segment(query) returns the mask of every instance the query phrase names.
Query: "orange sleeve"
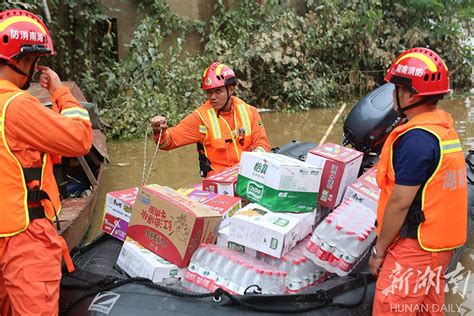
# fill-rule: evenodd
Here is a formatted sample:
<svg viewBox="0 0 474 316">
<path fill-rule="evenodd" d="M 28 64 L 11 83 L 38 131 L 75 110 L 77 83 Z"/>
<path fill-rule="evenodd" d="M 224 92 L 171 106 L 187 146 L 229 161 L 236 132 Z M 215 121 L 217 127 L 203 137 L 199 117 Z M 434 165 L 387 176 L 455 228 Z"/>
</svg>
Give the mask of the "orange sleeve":
<svg viewBox="0 0 474 316">
<path fill-rule="evenodd" d="M 160 149 L 165 150 L 169 150 L 173 149 L 190 144 L 197 143 L 203 143 L 205 139 L 205 135 L 199 132 L 199 127 L 202 123 L 202 122 L 199 116 L 196 112 L 193 112 L 187 116 L 175 126 L 167 129 L 165 131 L 162 135 L 162 138 L 160 142 Z M 156 143 L 158 140 L 158 134 L 154 132 L 154 139 Z"/>
<path fill-rule="evenodd" d="M 254 151 L 263 149 L 264 151 L 269 152 L 271 148 L 263 123 L 258 111 L 255 107 L 251 106 L 252 114 L 252 120 L 251 124 L 252 132 L 252 150 Z"/>
<path fill-rule="evenodd" d="M 12 101 L 7 110 L 5 129 L 8 136 L 8 140 L 18 147 L 23 147 L 27 144 L 29 149 L 51 154 L 72 157 L 81 156 L 89 152 L 92 144 L 92 131 L 87 112 L 72 95 L 68 87 L 62 87 L 56 91 L 52 98 L 52 100 L 55 105 L 55 110 L 44 107 L 36 98 L 28 94 L 24 94 L 19 96 Z M 26 148 L 15 148 L 17 150 L 22 151 Z"/>
</svg>

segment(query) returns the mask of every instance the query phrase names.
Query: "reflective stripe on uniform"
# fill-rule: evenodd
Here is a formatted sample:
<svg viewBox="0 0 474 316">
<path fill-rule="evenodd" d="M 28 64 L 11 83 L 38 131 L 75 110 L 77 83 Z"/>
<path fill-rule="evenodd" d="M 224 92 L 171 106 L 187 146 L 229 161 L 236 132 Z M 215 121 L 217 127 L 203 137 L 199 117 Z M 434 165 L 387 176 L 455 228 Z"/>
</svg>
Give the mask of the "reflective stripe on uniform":
<svg viewBox="0 0 474 316">
<path fill-rule="evenodd" d="M 455 139 L 455 140 L 442 141 L 441 144 L 442 155 L 443 154 L 447 154 L 462 151 L 462 147 L 459 139 Z"/>
<path fill-rule="evenodd" d="M 239 114 L 243 123 L 245 130 L 245 132 L 246 136 L 252 135 L 251 134 L 251 126 L 249 114 L 245 105 L 245 104 L 242 103 L 238 105 Z"/>
<path fill-rule="evenodd" d="M 90 121 L 89 114 L 87 110 L 83 108 L 77 107 L 70 107 L 72 108 L 68 108 L 61 111 L 61 115 L 65 116 L 63 117 L 74 118 L 79 118 L 85 120 Z"/>
<path fill-rule="evenodd" d="M 199 132 L 203 134 L 207 134 L 207 129 L 205 125 L 199 125 Z"/>
<path fill-rule="evenodd" d="M 211 123 L 212 131 L 214 138 L 214 139 L 218 139 L 222 138 L 222 136 L 219 123 L 218 124 L 218 119 L 214 109 L 212 108 L 211 107 L 208 111 L 208 115 Z"/>
</svg>

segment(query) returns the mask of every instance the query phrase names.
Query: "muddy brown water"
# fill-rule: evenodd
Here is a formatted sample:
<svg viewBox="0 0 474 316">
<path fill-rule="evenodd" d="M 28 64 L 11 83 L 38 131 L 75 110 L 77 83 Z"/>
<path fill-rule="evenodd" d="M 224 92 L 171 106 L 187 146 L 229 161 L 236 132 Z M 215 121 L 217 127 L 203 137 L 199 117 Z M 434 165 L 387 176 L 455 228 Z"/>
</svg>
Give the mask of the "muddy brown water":
<svg viewBox="0 0 474 316">
<path fill-rule="evenodd" d="M 139 185 L 141 181 L 144 167 L 144 139 L 128 141 L 112 141 L 107 143 L 108 147 L 110 162 L 105 169 L 100 187 L 99 196 L 91 226 L 87 236 L 88 241 L 100 233 L 106 193 Z M 270 142 L 272 146 L 280 146 L 293 140 L 308 141 L 319 143 L 325 132 L 338 111 L 338 108 L 313 109 L 307 112 L 289 113 L 266 112 L 261 114 Z M 196 149 L 193 144 L 170 152 L 158 151 L 148 182 L 177 188 L 192 185 L 200 182 Z M 474 276 L 469 275 L 474 271 L 474 244 L 472 241 L 460 262 L 464 268 L 459 275 L 465 280 L 457 286 L 457 293 L 452 288 L 446 295 L 445 315 L 474 315 Z M 474 149 L 474 104 L 470 105 L 472 97 L 445 100 L 441 103 L 441 107 L 452 114 L 458 132 L 465 150 Z M 348 106 L 328 137 L 327 142 L 341 143 L 343 120 L 351 110 Z M 153 158 L 154 144 L 148 138 L 147 153 L 147 164 Z"/>
</svg>

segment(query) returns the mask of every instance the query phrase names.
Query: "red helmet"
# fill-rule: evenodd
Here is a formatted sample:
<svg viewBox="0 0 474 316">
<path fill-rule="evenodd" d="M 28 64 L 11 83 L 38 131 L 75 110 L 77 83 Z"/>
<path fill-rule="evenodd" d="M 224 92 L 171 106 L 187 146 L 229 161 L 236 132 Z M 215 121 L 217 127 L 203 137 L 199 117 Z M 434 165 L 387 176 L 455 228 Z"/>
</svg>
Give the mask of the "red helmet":
<svg viewBox="0 0 474 316">
<path fill-rule="evenodd" d="M 235 74 L 231 68 L 224 64 L 217 62 L 213 62 L 205 71 L 202 78 L 201 86 L 203 90 L 207 90 L 223 86 L 232 85 L 236 85 L 236 78 Z"/>
<path fill-rule="evenodd" d="M 0 59 L 6 60 L 8 63 L 16 65 L 19 58 L 26 55 L 31 54 L 39 56 L 46 55 L 53 55 L 54 51 L 51 36 L 45 24 L 35 15 L 27 11 L 21 10 L 7 10 L 0 12 Z"/>
<path fill-rule="evenodd" d="M 412 48 L 407 50 L 397 57 L 391 66 L 384 80 L 390 82 L 396 85 L 402 85 L 413 94 L 417 96 L 424 96 L 445 94 L 450 92 L 449 85 L 449 76 L 447 68 L 445 64 L 438 54 L 431 50 L 426 48 Z"/>
</svg>

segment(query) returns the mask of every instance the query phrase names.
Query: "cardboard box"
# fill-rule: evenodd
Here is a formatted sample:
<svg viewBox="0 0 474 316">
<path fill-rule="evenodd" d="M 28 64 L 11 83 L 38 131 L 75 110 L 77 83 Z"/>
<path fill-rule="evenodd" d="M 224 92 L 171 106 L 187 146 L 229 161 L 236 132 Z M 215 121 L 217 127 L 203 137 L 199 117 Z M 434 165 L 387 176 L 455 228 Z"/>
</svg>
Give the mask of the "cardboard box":
<svg viewBox="0 0 474 316">
<path fill-rule="evenodd" d="M 256 250 L 278 258 L 285 254 L 295 246 L 299 240 L 300 235 L 299 231 L 300 227 L 298 218 L 287 214 L 273 212 L 257 204 L 251 203 L 236 213 L 231 219 L 229 235 L 228 240 Z"/>
<path fill-rule="evenodd" d="M 209 191 L 211 192 L 225 195 L 236 196 L 236 191 L 235 189 L 237 181 L 237 177 L 239 169 L 239 165 L 226 169 L 220 173 L 212 175 L 202 180 L 202 189 L 205 191 Z"/>
<path fill-rule="evenodd" d="M 229 225 L 230 221 L 229 220 L 232 215 L 238 210 L 242 207 L 242 203 L 241 199 L 237 197 L 219 194 L 207 191 L 203 191 L 198 189 L 191 189 L 183 190 L 181 189 L 177 191 L 192 199 L 207 206 L 221 215 L 223 219 L 221 223 L 220 228 L 221 229 Z"/>
<path fill-rule="evenodd" d="M 128 221 L 112 215 L 106 212 L 105 206 L 104 209 L 104 216 L 102 226 L 102 231 L 120 240 L 125 240 L 128 226 Z"/>
<path fill-rule="evenodd" d="M 375 178 L 376 170 L 376 166 L 367 171 L 360 177 L 354 182 L 349 185 L 345 192 L 343 200 L 347 199 L 351 199 L 355 201 L 360 203 L 371 210 L 376 214 L 380 191 L 376 182 Z"/>
<path fill-rule="evenodd" d="M 136 202 L 132 210 L 132 216 L 128 228 L 127 235 L 145 247 L 161 257 L 180 267 L 186 266 L 194 252 L 201 243 L 214 243 L 221 220 L 221 216 L 207 207 L 182 195 L 172 189 L 154 184 L 141 187 L 137 195 Z"/>
<path fill-rule="evenodd" d="M 221 248 L 228 248 L 241 253 L 244 253 L 252 257 L 256 258 L 257 256 L 257 252 L 256 250 L 234 242 L 228 240 L 229 235 L 230 231 L 230 226 L 226 226 L 226 227 L 219 230 L 216 245 Z"/>
<path fill-rule="evenodd" d="M 131 277 L 142 277 L 150 279 L 155 283 L 166 281 L 166 279 L 173 278 L 179 279 L 184 278 L 185 270 L 181 269 L 142 246 L 132 239 L 127 237 L 117 260 L 117 265 Z"/>
<path fill-rule="evenodd" d="M 318 196 L 319 186 L 321 175 L 321 169 L 287 156 L 272 153 L 256 152 L 243 152 L 241 159 L 237 187 L 237 193 L 241 196 L 273 211 L 292 212 L 298 213 L 303 212 L 312 212 L 316 207 L 316 203 Z"/>
<path fill-rule="evenodd" d="M 302 213 L 298 214 L 294 213 L 287 214 L 297 218 L 299 222 L 299 230 L 298 228 L 299 236 L 299 241 L 304 239 L 305 238 L 313 232 L 316 226 L 316 216 L 318 211 L 314 209 L 314 211 L 306 213 Z"/>
<path fill-rule="evenodd" d="M 106 193 L 106 202 L 104 206 L 104 214 L 102 228 L 104 232 L 113 236 L 121 240 L 125 240 L 127 230 L 131 215 L 132 208 L 135 202 L 138 190 L 138 187 Z"/>
<path fill-rule="evenodd" d="M 349 184 L 356 180 L 362 161 L 363 153 L 337 144 L 327 143 L 309 151 L 306 160 L 307 163 L 323 169 L 318 200 L 319 205 L 333 209 L 339 205 L 346 189 Z"/>
</svg>

